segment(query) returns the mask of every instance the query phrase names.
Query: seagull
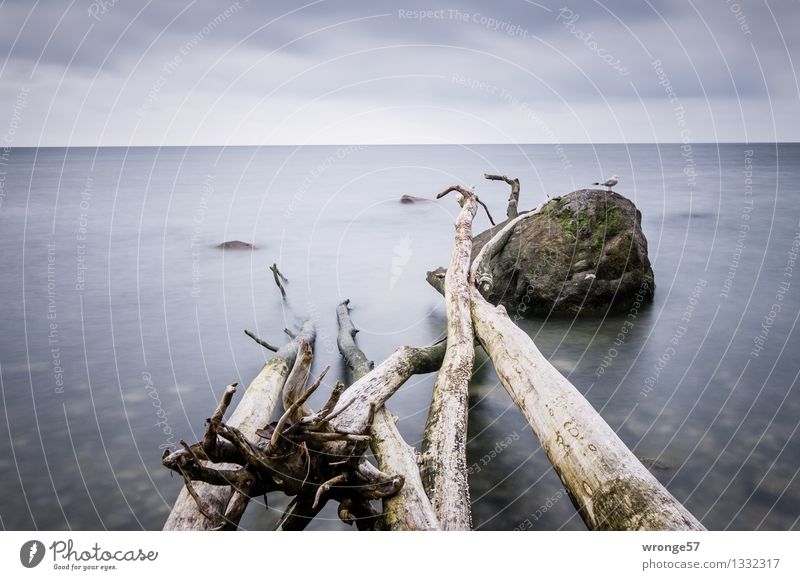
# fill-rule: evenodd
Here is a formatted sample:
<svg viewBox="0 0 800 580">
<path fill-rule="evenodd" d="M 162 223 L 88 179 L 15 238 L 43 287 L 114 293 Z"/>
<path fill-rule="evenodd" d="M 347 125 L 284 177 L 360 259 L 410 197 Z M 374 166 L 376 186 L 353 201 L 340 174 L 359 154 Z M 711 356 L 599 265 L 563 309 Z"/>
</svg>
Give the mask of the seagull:
<svg viewBox="0 0 800 580">
<path fill-rule="evenodd" d="M 609 179 L 604 182 L 594 182 L 593 185 L 601 185 L 607 188 L 610 193 L 612 187 L 616 185 L 619 181 L 619 176 L 615 174 Z"/>
</svg>

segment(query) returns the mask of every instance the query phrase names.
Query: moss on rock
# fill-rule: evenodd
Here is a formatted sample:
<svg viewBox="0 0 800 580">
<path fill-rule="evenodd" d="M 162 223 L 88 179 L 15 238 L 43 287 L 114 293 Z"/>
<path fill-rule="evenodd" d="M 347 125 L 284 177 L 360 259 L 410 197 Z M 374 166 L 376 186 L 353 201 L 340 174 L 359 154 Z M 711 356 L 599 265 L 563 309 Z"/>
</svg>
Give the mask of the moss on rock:
<svg viewBox="0 0 800 580">
<path fill-rule="evenodd" d="M 645 299 L 651 299 L 654 287 L 652 270 L 647 254 L 647 241 L 641 229 L 641 214 L 630 200 L 618 194 L 601 190 L 578 190 L 567 195 L 550 200 L 537 215 L 520 222 L 505 245 L 492 261 L 493 286 L 487 298 L 494 303 L 502 303 L 510 313 L 524 314 L 558 312 L 598 312 L 629 307 L 638 293 L 644 291 Z M 504 225 L 499 225 L 475 237 L 473 255 Z"/>
</svg>

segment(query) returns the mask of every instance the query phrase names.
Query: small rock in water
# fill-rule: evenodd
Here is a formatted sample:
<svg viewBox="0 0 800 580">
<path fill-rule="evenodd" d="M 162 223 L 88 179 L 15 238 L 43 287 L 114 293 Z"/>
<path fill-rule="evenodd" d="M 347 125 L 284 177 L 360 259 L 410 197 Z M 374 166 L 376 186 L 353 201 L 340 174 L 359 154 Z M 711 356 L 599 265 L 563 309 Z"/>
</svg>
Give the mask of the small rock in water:
<svg viewBox="0 0 800 580">
<path fill-rule="evenodd" d="M 428 202 L 432 201 L 431 199 L 419 197 L 408 195 L 404 195 L 400 198 L 400 202 L 404 204 L 409 204 L 421 202 Z"/>
<path fill-rule="evenodd" d="M 223 250 L 234 249 L 242 249 L 240 250 L 248 249 L 253 250 L 258 248 L 253 244 L 237 240 L 223 242 L 215 247 Z"/>
</svg>

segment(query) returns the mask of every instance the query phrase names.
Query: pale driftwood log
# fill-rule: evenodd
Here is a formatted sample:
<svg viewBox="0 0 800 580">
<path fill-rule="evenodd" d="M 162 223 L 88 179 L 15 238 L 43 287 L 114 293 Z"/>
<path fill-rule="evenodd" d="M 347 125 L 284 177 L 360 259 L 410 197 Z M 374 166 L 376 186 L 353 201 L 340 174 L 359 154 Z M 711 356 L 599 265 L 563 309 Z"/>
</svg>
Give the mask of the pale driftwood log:
<svg viewBox="0 0 800 580">
<path fill-rule="evenodd" d="M 469 272 L 472 244 L 472 224 L 477 208 L 477 201 L 473 192 L 452 188 L 460 193 L 458 200 L 462 208 L 455 222 L 455 242 L 444 284 L 445 303 L 447 318 L 447 346 L 441 369 L 437 375 L 423 439 L 422 456 L 422 480 L 442 529 L 447 530 L 469 530 L 472 526 L 466 455 L 468 395 L 474 360 L 474 342 L 470 308 L 470 291 Z M 437 197 L 447 194 L 447 190 Z"/>
<path fill-rule="evenodd" d="M 542 355 L 530 337 L 509 318 L 503 306 L 493 307 L 474 286 L 471 290 L 472 318 L 477 338 L 492 361 L 501 382 L 537 435 L 547 455 L 588 527 L 599 530 L 704 530 L 702 524 L 648 471 L 575 387 Z M 517 222 L 539 211 L 541 206 L 537 210 L 513 220 L 487 243 L 475 259 L 471 268 L 473 280 L 479 280 L 481 268 L 485 271 L 492 255 L 498 251 Z"/>
<path fill-rule="evenodd" d="M 475 331 L 484 349 L 492 361 L 501 382 L 536 433 L 547 455 L 588 527 L 595 530 L 704 530 L 702 524 L 648 471 L 575 387 L 549 363 L 526 333 L 513 323 L 502 306 L 493 307 L 473 288 L 472 293 L 472 309 Z"/>
<path fill-rule="evenodd" d="M 503 181 L 511 186 L 511 190 L 508 201 L 507 214 L 508 219 L 513 219 L 519 215 L 518 207 L 519 203 L 520 186 L 520 182 L 518 178 L 511 179 L 503 175 L 499 175 L 485 174 L 484 177 L 489 180 Z"/>
<path fill-rule="evenodd" d="M 471 288 L 472 317 L 475 333 L 493 363 L 501 382 L 531 426 L 583 519 L 590 529 L 607 530 L 704 530 L 702 524 L 648 471 L 575 387 L 552 366 L 536 347 L 531 338 L 510 319 L 502 306 L 494 307 L 485 300 L 477 288 Z M 519 221 L 541 210 L 542 205 L 533 212 L 522 214 L 510 222 L 485 245 L 473 261 L 471 279 L 481 281 L 480 269 L 485 267 Z M 429 272 L 427 280 L 442 294 L 445 280 L 439 272 Z"/>
<path fill-rule="evenodd" d="M 359 433 L 368 427 L 375 410 L 381 408 L 389 397 L 393 394 L 413 375 L 434 372 L 440 368 L 446 348 L 446 342 L 435 346 L 423 347 L 404 346 L 399 348 L 371 371 L 351 385 L 341 396 L 335 408 L 336 415 L 331 421 L 332 426 L 343 432 Z"/>
<path fill-rule="evenodd" d="M 385 405 L 375 410 L 372 427 L 370 444 L 381 471 L 390 474 L 399 475 L 404 478 L 404 486 L 394 495 L 383 499 L 383 512 L 378 522 L 380 528 L 395 531 L 439 530 L 439 525 L 435 514 L 423 487 L 418 467 L 416 450 L 404 441 L 397 428 L 393 417 Z M 356 329 L 349 314 L 349 300 L 345 300 L 337 308 L 337 316 L 339 324 L 338 345 L 350 373 L 352 381 L 358 381 L 375 367 L 355 342 Z"/>
<path fill-rule="evenodd" d="M 312 344 L 307 341 L 302 341 L 299 346 L 296 357 L 295 363 L 285 381 L 282 392 L 282 401 L 284 410 L 289 410 L 302 397 L 306 390 L 306 385 L 310 376 L 313 357 Z M 293 418 L 300 416 L 308 415 L 312 412 L 308 406 L 303 403 Z"/>
<path fill-rule="evenodd" d="M 254 436 L 256 430 L 269 422 L 284 386 L 285 381 L 294 365 L 297 354 L 302 345 L 313 343 L 315 336 L 314 328 L 311 322 L 306 322 L 299 333 L 288 343 L 279 349 L 275 355 L 265 364 L 246 390 L 230 419 L 229 423 L 250 436 Z M 203 482 L 198 482 L 193 485 L 193 490 L 205 505 L 207 513 L 205 516 L 198 507 L 198 502 L 192 497 L 189 486 L 182 488 L 163 528 L 165 530 L 207 530 L 236 527 L 244 510 L 242 503 L 246 506 L 247 500 L 238 493 L 229 485 L 213 485 Z M 233 464 L 221 464 L 222 468 L 232 468 Z"/>
</svg>

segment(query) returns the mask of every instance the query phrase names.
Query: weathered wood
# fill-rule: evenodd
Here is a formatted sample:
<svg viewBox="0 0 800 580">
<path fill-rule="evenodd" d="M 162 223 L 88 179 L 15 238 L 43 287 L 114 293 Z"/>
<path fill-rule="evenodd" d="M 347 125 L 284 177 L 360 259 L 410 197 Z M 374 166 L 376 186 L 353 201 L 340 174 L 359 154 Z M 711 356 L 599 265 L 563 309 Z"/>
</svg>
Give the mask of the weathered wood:
<svg viewBox="0 0 800 580">
<path fill-rule="evenodd" d="M 416 347 L 404 346 L 399 348 L 372 370 L 345 390 L 335 407 L 336 417 L 331 420 L 331 425 L 341 432 L 362 433 L 369 425 L 375 410 L 381 408 L 389 397 L 394 393 L 413 375 L 433 372 L 440 369 L 446 348 L 446 342 L 435 346 L 425 347 Z"/>
<path fill-rule="evenodd" d="M 473 287 L 472 294 L 473 322 L 478 339 L 492 361 L 501 382 L 537 435 L 547 455 L 588 527 L 597 530 L 704 530 L 702 524 L 648 471 L 575 387 L 544 357 L 527 334 L 513 323 L 502 306 L 493 307 Z"/>
<path fill-rule="evenodd" d="M 258 344 L 263 347 L 273 352 L 277 352 L 278 348 L 259 338 L 256 334 L 246 329 L 245 328 L 244 333 Z"/>
<path fill-rule="evenodd" d="M 404 486 L 394 495 L 383 499 L 383 512 L 378 524 L 381 528 L 395 531 L 418 530 L 439 530 L 439 525 L 435 514 L 423 487 L 418 467 L 416 451 L 404 441 L 395 424 L 394 418 L 385 405 L 375 410 L 372 426 L 371 446 L 381 471 L 389 474 L 400 475 L 404 478 Z M 354 339 L 357 332 L 349 314 L 349 300 L 345 300 L 337 308 L 337 316 L 339 324 L 338 345 L 349 371 L 351 380 L 356 381 L 364 377 L 374 366 L 357 345 Z"/>
<path fill-rule="evenodd" d="M 473 287 L 471 291 L 471 310 L 475 334 L 492 361 L 501 382 L 537 435 L 547 455 L 588 527 L 600 530 L 704 530 L 702 524 L 648 471 L 575 387 L 552 366 L 537 348 L 531 338 L 510 319 L 502 306 L 494 307 L 485 300 L 478 289 Z M 518 222 L 541 210 L 541 206 L 532 212 L 522 214 L 512 220 L 485 245 L 473 261 L 470 278 L 476 283 L 487 282 L 480 272 L 487 271 L 491 256 L 501 248 Z M 435 272 L 428 272 L 428 280 L 440 293 L 444 291 L 443 277 Z"/>
<path fill-rule="evenodd" d="M 280 529 L 302 529 L 329 499 L 339 502 L 339 515 L 342 520 L 361 529 L 373 529 L 379 515 L 372 507 L 373 501 L 396 493 L 404 484 L 401 476 L 387 475 L 368 463 L 364 455 L 371 437 L 367 432 L 355 433 L 338 431 L 330 423 L 339 413 L 334 408 L 345 386 L 339 382 L 335 385 L 328 400 L 319 413 L 298 417 L 297 412 L 321 382 L 323 375 L 292 402 L 279 421 L 271 423 L 256 431 L 253 437 L 247 437 L 242 431 L 221 421 L 235 391 L 235 386 L 228 387 L 217 411 L 209 422 L 202 442 L 189 445 L 182 441 L 183 449 L 164 456 L 162 464 L 183 476 L 187 491 L 194 500 L 200 513 L 217 525 L 223 519 L 194 490 L 194 482 L 202 482 L 223 487 L 234 486 L 241 496 L 236 496 L 224 516 L 241 515 L 245 496 L 262 495 L 272 491 L 280 491 L 295 498 L 280 525 Z M 232 462 L 236 467 L 228 469 L 221 462 Z"/>
<path fill-rule="evenodd" d="M 478 209 L 475 194 L 456 188 L 460 195 L 458 200 L 462 208 L 455 222 L 455 243 L 445 281 L 444 290 L 447 319 L 447 346 L 441 369 L 437 375 L 423 439 L 422 456 L 422 480 L 442 529 L 447 530 L 468 530 L 472 528 L 471 506 L 467 473 L 466 448 L 469 383 L 471 379 L 474 359 L 474 342 L 470 306 L 469 270 L 472 245 L 472 222 Z"/>
<path fill-rule="evenodd" d="M 280 525 L 280 529 L 302 529 L 328 500 L 339 502 L 338 512 L 341 519 L 362 529 L 373 529 L 381 514 L 374 510 L 371 502 L 396 494 L 403 486 L 403 476 L 386 474 L 370 464 L 364 455 L 369 446 L 374 412 L 414 371 L 431 372 L 440 366 L 446 345 L 419 349 L 407 347 L 398 350 L 382 365 L 359 380 L 346 392 L 341 382 L 335 385 L 327 402 L 320 411 L 300 416 L 299 409 L 306 409 L 305 401 L 321 379 L 301 393 L 299 386 L 307 375 L 307 363 L 303 361 L 308 345 L 298 347 L 297 360 L 283 390 L 288 409 L 277 422 L 265 423 L 252 436 L 220 420 L 236 389 L 227 390 L 214 417 L 208 422 L 206 434 L 201 442 L 190 445 L 181 442 L 184 448 L 165 456 L 161 461 L 166 467 L 182 475 L 186 483 L 186 492 L 196 504 L 196 510 L 218 530 L 226 516 L 241 515 L 244 498 L 237 495 L 224 513 L 222 507 L 214 508 L 194 490 L 201 482 L 226 489 L 233 485 L 242 496 L 256 497 L 275 490 L 296 498 Z"/>
<path fill-rule="evenodd" d="M 368 359 L 361 349 L 356 345 L 355 338 L 358 330 L 353 323 L 349 314 L 349 299 L 346 299 L 337 306 L 336 311 L 339 331 L 337 335 L 337 344 L 339 351 L 345 362 L 350 378 L 348 385 L 361 378 L 374 369 L 374 363 Z"/>
<path fill-rule="evenodd" d="M 247 436 L 255 437 L 255 431 L 269 422 L 288 376 L 295 363 L 298 351 L 305 344 L 313 343 L 315 335 L 314 327 L 310 322 L 306 322 L 299 333 L 279 350 L 263 367 L 250 384 L 229 420 L 229 424 L 235 426 Z M 204 516 L 198 508 L 197 502 L 192 497 L 187 487 L 183 487 L 164 526 L 163 530 L 210 530 L 219 527 L 219 523 Z M 234 494 L 234 487 L 213 485 L 203 482 L 196 482 L 193 489 L 205 503 L 213 514 L 225 515 Z M 244 510 L 240 502 L 247 502 L 242 498 L 236 498 L 234 509 L 225 522 L 227 527 L 235 527 Z M 230 464 L 223 464 L 216 467 L 232 468 L 237 466 Z"/>
<path fill-rule="evenodd" d="M 268 268 L 272 271 L 275 283 L 279 289 L 283 300 L 286 301 L 286 291 L 283 285 L 284 283 L 288 283 L 288 280 L 279 270 L 276 263 L 274 263 Z"/>
<path fill-rule="evenodd" d="M 507 214 L 508 219 L 513 219 L 519 215 L 518 209 L 520 189 L 520 182 L 518 178 L 511 179 L 503 175 L 499 175 L 485 174 L 484 177 L 489 180 L 496 180 L 505 182 L 511 186 L 511 190 L 508 201 Z"/>
<path fill-rule="evenodd" d="M 383 500 L 383 513 L 379 524 L 381 528 L 394 531 L 432 531 L 440 529 L 439 522 L 424 488 L 420 475 L 416 450 L 405 442 L 396 426 L 394 416 L 384 407 L 376 412 L 373 420 L 371 446 L 381 471 L 392 474 L 398 474 L 404 477 L 405 483 L 398 493 Z"/>
<path fill-rule="evenodd" d="M 304 393 L 306 384 L 310 375 L 313 358 L 312 344 L 307 341 L 303 341 L 299 344 L 295 362 L 284 384 L 282 394 L 282 401 L 284 410 L 288 410 Z M 311 410 L 306 404 L 298 411 L 297 416 L 301 416 L 310 414 Z"/>
<path fill-rule="evenodd" d="M 479 204 L 485 211 L 492 226 L 496 225 L 487 205 L 475 194 L 474 187 L 467 189 L 457 185 L 453 185 L 437 194 L 436 199 L 439 199 L 454 191 L 460 194 L 461 197 L 473 197 L 477 204 Z"/>
</svg>

